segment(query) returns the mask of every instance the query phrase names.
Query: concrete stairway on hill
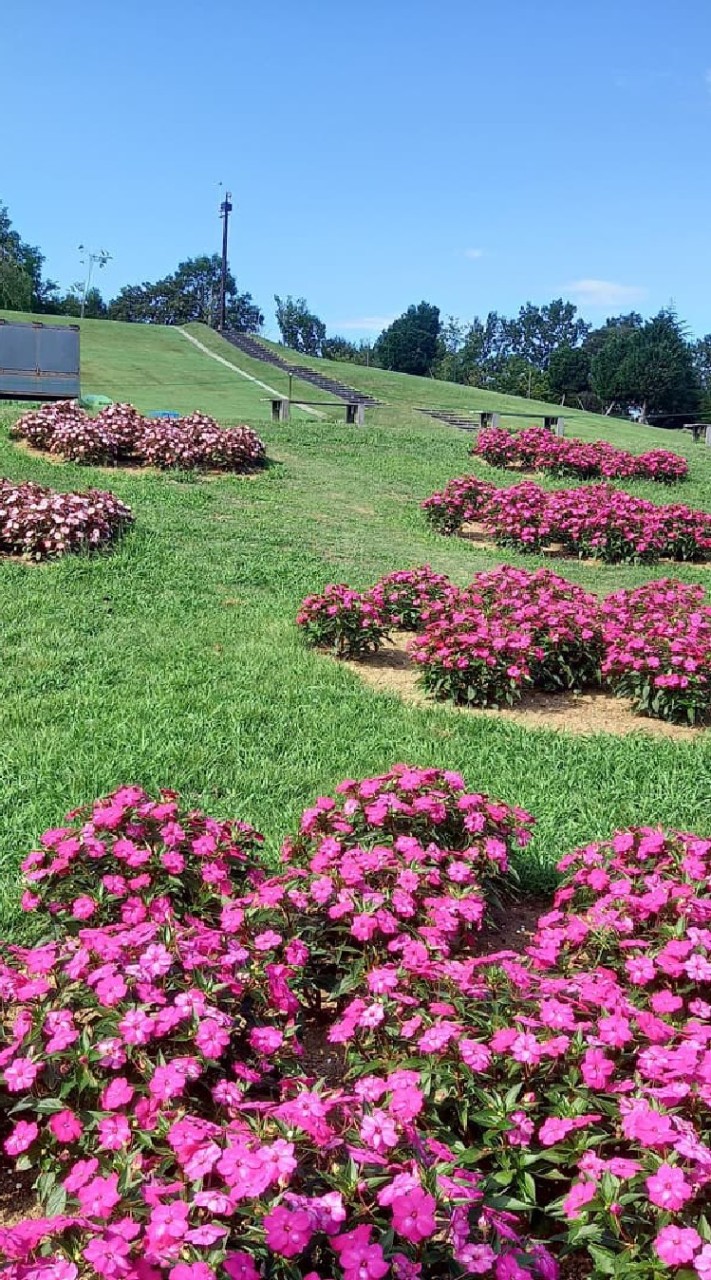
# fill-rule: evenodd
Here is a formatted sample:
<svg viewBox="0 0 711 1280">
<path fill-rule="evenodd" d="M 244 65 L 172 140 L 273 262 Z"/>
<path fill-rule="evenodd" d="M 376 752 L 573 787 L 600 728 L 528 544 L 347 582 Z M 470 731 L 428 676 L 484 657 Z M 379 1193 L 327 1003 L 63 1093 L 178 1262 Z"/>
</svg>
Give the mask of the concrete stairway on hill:
<svg viewBox="0 0 711 1280">
<path fill-rule="evenodd" d="M 293 377 L 310 384 L 322 391 L 349 403 L 361 404 L 365 406 L 377 406 L 380 402 L 368 394 L 360 392 L 340 381 L 329 377 L 311 368 L 289 362 L 262 344 L 258 339 L 251 335 L 237 333 L 228 331 L 222 335 L 229 343 L 249 357 L 266 363 Z"/>
</svg>

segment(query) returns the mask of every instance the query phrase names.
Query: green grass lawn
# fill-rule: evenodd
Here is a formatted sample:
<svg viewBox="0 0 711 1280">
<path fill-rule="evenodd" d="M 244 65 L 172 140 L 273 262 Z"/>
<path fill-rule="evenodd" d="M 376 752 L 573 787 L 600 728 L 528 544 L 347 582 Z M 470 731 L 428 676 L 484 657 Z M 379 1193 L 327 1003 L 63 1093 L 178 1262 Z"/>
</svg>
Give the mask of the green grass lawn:
<svg viewBox="0 0 711 1280">
<path fill-rule="evenodd" d="M 681 743 L 639 736 L 579 738 L 450 711 L 446 706 L 414 707 L 365 687 L 356 675 L 304 647 L 292 621 L 302 596 L 333 580 L 365 587 L 385 572 L 427 562 L 462 583 L 503 557 L 429 532 L 417 503 L 452 476 L 470 470 L 467 435 L 412 414 L 404 401 L 371 414 L 364 429 L 326 422 L 260 423 L 274 465 L 256 478 L 194 478 L 81 468 L 28 456 L 9 442 L 7 430 L 19 407 L 0 408 L 0 474 L 71 489 L 92 484 L 110 488 L 133 506 L 137 526 L 113 552 L 37 567 L 0 561 L 0 741 L 0 930 L 19 936 L 17 864 L 45 827 L 56 824 L 67 810 L 125 782 L 178 788 L 189 801 L 217 815 L 248 819 L 264 832 L 273 855 L 305 805 L 343 778 L 377 772 L 400 760 L 461 769 L 471 786 L 528 807 L 539 819 L 535 840 L 520 864 L 525 882 L 532 889 L 551 883 L 553 863 L 562 852 L 627 824 L 658 821 L 711 835 L 711 732 Z M 141 407 L 199 407 L 233 422 L 235 389 L 231 373 L 196 353 L 209 369 L 194 381 L 191 348 L 181 335 L 140 328 L 96 324 L 84 346 L 91 369 L 91 389 L 132 399 Z M 665 575 L 669 569 L 599 568 L 554 560 L 553 567 L 600 593 Z M 692 477 L 672 492 L 684 501 L 711 509 L 711 453 L 687 443 Z M 666 439 L 666 434 L 595 419 L 580 430 L 644 448 Z M 656 501 L 670 500 L 670 491 L 647 482 L 633 488 Z M 685 565 L 676 576 L 711 583 L 711 570 Z M 477 464 L 479 472 L 506 484 L 515 478 Z M 153 341 L 162 353 L 146 368 L 145 352 Z M 438 395 L 467 393 L 435 383 Z"/>
<path fill-rule="evenodd" d="M 104 394 L 114 400 L 131 402 L 143 412 L 165 409 L 187 413 L 197 409 L 219 417 L 224 423 L 267 420 L 271 412 L 266 389 L 228 369 L 199 350 L 176 328 L 92 320 L 80 322 L 81 384 L 83 393 Z M 244 359 L 239 366 L 272 387 L 268 365 Z M 217 353 L 229 356 L 235 349 L 218 337 Z M 211 333 L 203 325 L 189 327 L 202 342 Z M 9 312 L 0 312 L 7 319 L 29 320 L 38 318 Z M 67 317 L 41 316 L 42 322 L 67 324 Z M 313 389 L 296 383 L 296 391 L 313 399 Z"/>
</svg>

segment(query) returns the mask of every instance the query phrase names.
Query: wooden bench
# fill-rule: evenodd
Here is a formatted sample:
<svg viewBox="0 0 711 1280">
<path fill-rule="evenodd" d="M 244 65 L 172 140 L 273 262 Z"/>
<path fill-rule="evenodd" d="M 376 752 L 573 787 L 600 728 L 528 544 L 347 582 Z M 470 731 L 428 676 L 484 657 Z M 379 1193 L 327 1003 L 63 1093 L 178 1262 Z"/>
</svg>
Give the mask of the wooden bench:
<svg viewBox="0 0 711 1280">
<path fill-rule="evenodd" d="M 684 425 L 684 430 L 691 431 L 694 443 L 698 443 L 703 437 L 707 446 L 711 447 L 711 424 L 703 423 L 688 423 Z"/>
<path fill-rule="evenodd" d="M 365 405 L 360 402 L 352 402 L 340 400 L 312 400 L 296 399 L 292 401 L 288 397 L 270 398 L 272 416 L 272 420 L 282 422 L 290 420 L 290 412 L 292 403 L 297 406 L 310 406 L 337 407 L 345 410 L 345 423 L 362 426 L 365 421 Z"/>
<path fill-rule="evenodd" d="M 541 419 L 545 429 L 553 432 L 560 437 L 565 436 L 565 420 L 562 416 L 536 413 L 529 413 L 498 411 L 481 411 L 480 418 L 482 427 L 501 427 L 501 417 L 512 418 Z"/>
</svg>

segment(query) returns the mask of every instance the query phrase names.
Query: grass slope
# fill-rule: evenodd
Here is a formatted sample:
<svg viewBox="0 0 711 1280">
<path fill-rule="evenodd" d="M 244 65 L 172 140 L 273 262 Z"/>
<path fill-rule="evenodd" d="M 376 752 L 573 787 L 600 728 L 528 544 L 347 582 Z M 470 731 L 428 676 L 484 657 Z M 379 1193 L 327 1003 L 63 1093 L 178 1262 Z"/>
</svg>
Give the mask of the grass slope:
<svg viewBox="0 0 711 1280">
<path fill-rule="evenodd" d="M 658 821 L 711 835 L 711 732 L 687 743 L 656 740 L 647 736 L 576 738 L 433 708 L 406 707 L 396 696 L 370 691 L 349 671 L 303 647 L 292 621 L 302 596 L 334 580 L 364 588 L 384 572 L 428 561 L 461 583 L 503 558 L 429 532 L 417 503 L 452 476 L 470 469 L 465 435 L 412 414 L 403 403 L 376 412 L 362 429 L 326 422 L 265 425 L 263 432 L 275 465 L 256 479 L 183 477 L 81 468 L 27 456 L 9 441 L 6 428 L 18 409 L 0 406 L 0 474 L 70 488 L 94 484 L 111 488 L 132 505 L 138 523 L 114 553 L 35 567 L 0 561 L 0 934 L 19 933 L 17 864 L 45 827 L 56 824 L 67 810 L 127 781 L 176 788 L 214 814 L 250 819 L 266 834 L 272 854 L 305 805 L 346 776 L 366 775 L 402 760 L 461 769 L 472 786 L 528 807 L 539 818 L 536 836 L 520 867 L 529 886 L 550 882 L 554 860 L 565 850 L 627 824 Z M 84 345 L 94 389 L 111 392 L 123 378 L 122 393 L 147 408 L 166 403 L 207 409 L 226 422 L 234 419 L 234 383 L 222 381 L 218 365 L 183 383 L 190 347 L 179 335 L 129 327 L 130 333 L 95 322 Z M 601 593 L 663 575 L 664 569 L 605 568 L 553 561 L 553 567 Z M 711 455 L 697 446 L 682 499 L 711 509 Z M 633 429 L 638 448 L 661 442 L 661 432 Z M 709 570 L 684 567 L 678 576 L 710 582 Z M 635 490 L 663 502 L 670 494 L 648 483 Z M 481 471 L 505 484 L 508 478 L 479 464 Z M 606 421 L 607 435 L 626 443 L 613 426 Z M 156 355 L 148 369 L 138 348 Z"/>
<path fill-rule="evenodd" d="M 171 327 L 131 324 L 97 320 L 80 321 L 81 383 L 83 393 L 104 394 L 117 401 L 128 401 L 144 412 L 163 409 L 188 413 L 198 408 L 230 424 L 239 421 L 258 422 L 269 418 L 270 408 L 265 399 L 269 393 L 262 387 L 231 371 L 192 345 L 179 330 Z M 263 363 L 245 361 L 240 367 L 273 387 Z M 38 317 L 9 312 L 0 312 L 8 320 L 32 320 Z M 43 323 L 68 324 L 66 317 L 41 316 Z M 211 332 L 200 325 L 190 327 L 201 341 Z M 220 355 L 235 349 L 218 338 Z M 300 393 L 306 395 L 306 389 L 300 385 Z"/>
</svg>

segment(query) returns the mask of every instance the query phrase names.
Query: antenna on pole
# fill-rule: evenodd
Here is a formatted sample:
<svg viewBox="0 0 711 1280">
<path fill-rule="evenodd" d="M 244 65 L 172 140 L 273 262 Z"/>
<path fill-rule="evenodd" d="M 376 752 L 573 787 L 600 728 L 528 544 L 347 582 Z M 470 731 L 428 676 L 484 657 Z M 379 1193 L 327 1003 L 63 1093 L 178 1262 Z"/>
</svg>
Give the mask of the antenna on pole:
<svg viewBox="0 0 711 1280">
<path fill-rule="evenodd" d="M 227 191 L 224 200 L 220 206 L 220 216 L 223 221 L 222 254 L 220 294 L 220 314 L 219 329 L 220 333 L 224 333 L 226 318 L 226 294 L 228 239 L 228 228 L 229 216 L 232 211 L 231 192 Z"/>
</svg>

